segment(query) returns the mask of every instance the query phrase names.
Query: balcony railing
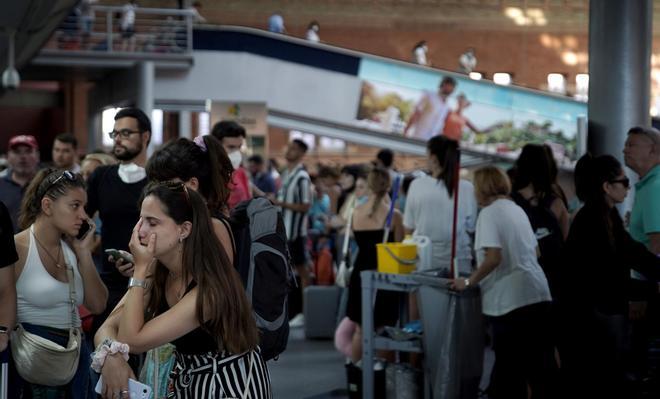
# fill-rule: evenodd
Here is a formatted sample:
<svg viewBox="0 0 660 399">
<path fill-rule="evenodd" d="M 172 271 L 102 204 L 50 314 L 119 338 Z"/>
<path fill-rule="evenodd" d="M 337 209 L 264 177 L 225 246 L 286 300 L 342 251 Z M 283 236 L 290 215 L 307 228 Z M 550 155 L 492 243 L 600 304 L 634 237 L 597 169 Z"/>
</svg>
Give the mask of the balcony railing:
<svg viewBox="0 0 660 399">
<path fill-rule="evenodd" d="M 192 40 L 193 36 L 192 31 L 193 25 L 196 15 L 194 11 L 189 10 L 146 8 L 135 8 L 135 18 L 132 30 L 122 30 L 121 23 L 125 12 L 124 7 L 106 6 L 93 6 L 86 12 L 78 8 L 71 13 L 55 31 L 44 48 L 50 52 L 68 52 L 107 53 L 128 55 L 132 53 L 147 54 L 180 54 L 190 55 L 193 49 Z"/>
</svg>

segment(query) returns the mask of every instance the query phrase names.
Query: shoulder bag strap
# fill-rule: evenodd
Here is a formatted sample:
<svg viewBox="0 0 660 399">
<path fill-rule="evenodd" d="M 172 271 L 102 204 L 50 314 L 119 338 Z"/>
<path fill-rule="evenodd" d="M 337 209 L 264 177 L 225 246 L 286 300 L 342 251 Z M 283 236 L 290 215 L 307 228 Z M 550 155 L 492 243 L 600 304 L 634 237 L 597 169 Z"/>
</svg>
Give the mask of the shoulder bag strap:
<svg viewBox="0 0 660 399">
<path fill-rule="evenodd" d="M 349 203 L 348 219 L 346 222 L 346 226 L 343 244 L 342 249 L 342 258 L 345 259 L 348 255 L 348 250 L 351 232 L 352 229 L 353 215 L 356 204 L 356 197 L 352 197 L 350 205 Z"/>
<path fill-rule="evenodd" d="M 71 328 L 75 328 L 76 302 L 75 279 L 75 274 L 72 266 L 68 264 L 65 259 L 65 264 L 67 272 L 69 291 L 69 300 L 71 308 Z"/>
</svg>

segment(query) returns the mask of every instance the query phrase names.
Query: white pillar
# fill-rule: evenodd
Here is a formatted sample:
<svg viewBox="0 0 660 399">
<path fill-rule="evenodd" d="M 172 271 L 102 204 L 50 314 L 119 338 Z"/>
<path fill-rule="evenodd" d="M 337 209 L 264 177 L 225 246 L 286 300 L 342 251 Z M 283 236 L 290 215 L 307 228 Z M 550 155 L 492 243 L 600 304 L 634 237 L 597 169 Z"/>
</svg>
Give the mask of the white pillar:
<svg viewBox="0 0 660 399">
<path fill-rule="evenodd" d="M 192 131 L 191 126 L 192 122 L 191 111 L 179 111 L 179 137 L 183 137 L 185 138 L 192 139 Z"/>
</svg>

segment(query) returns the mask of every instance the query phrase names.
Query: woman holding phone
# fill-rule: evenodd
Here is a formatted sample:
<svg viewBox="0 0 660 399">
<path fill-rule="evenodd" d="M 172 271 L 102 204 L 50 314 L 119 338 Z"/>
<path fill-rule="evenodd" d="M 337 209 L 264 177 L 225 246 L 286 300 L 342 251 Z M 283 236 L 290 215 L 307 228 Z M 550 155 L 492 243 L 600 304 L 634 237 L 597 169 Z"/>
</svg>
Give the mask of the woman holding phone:
<svg viewBox="0 0 660 399">
<path fill-rule="evenodd" d="M 93 367 L 101 371 L 103 382 L 103 398 L 128 398 L 128 378 L 135 378 L 124 360 L 127 352 L 138 354 L 168 343 L 174 344 L 176 360 L 169 378 L 167 398 L 272 398 L 268 369 L 258 350 L 258 332 L 251 308 L 238 275 L 219 241 L 214 234 L 211 218 L 203 197 L 183 183 L 151 183 L 146 189 L 141 206 L 141 217 L 133 232 L 130 245 L 135 267 L 133 278 L 129 282 L 128 291 L 111 316 L 97 333 L 96 340 L 99 346 L 94 356 Z"/>
<path fill-rule="evenodd" d="M 105 308 L 108 292 L 99 276 L 92 259 L 93 234 L 94 224 L 83 209 L 87 201 L 84 180 L 79 174 L 53 169 L 44 169 L 37 174 L 28 187 L 23 200 L 19 223 L 23 230 L 14 237 L 19 258 L 14 267 L 17 298 L 17 315 L 18 329 L 37 335 L 62 346 L 67 347 L 71 328 L 77 329 L 80 335 L 80 316 L 76 306 L 71 306 L 71 297 L 76 305 L 83 305 L 94 314 L 100 314 Z M 17 397 L 47 397 L 86 398 L 91 391 L 89 361 L 89 351 L 82 341 L 77 370 L 69 382 L 62 386 L 48 386 L 26 381 L 25 377 L 33 380 L 33 376 L 21 376 L 12 363 L 12 380 L 9 386 L 16 390 Z M 87 233 L 80 237 L 81 228 L 88 223 Z M 59 373 L 65 370 L 51 369 L 46 372 Z"/>
</svg>

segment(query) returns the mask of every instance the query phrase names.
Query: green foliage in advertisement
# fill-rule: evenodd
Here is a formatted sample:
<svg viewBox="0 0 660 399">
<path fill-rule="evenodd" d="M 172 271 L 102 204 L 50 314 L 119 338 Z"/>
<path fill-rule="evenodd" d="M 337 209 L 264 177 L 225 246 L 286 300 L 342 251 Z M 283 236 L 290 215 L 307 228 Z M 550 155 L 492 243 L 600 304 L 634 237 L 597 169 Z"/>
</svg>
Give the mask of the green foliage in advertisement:
<svg viewBox="0 0 660 399">
<path fill-rule="evenodd" d="M 474 144 L 497 144 L 504 145 L 508 151 L 514 151 L 520 149 L 526 144 L 530 143 L 535 144 L 543 144 L 547 142 L 552 142 L 563 145 L 565 150 L 565 155 L 573 159 L 575 158 L 576 148 L 576 143 L 575 139 L 567 138 L 562 130 L 552 130 L 552 123 L 548 121 L 542 124 L 531 121 L 520 127 L 515 127 L 511 121 L 498 124 L 490 128 L 488 134 L 481 135 L 477 135 L 474 140 Z"/>
<path fill-rule="evenodd" d="M 358 119 L 373 119 L 374 115 L 387 110 L 391 105 L 400 111 L 399 118 L 405 121 L 409 118 L 412 113 L 414 105 L 414 102 L 405 100 L 398 94 L 394 92 L 390 92 L 380 96 L 376 91 L 373 85 L 368 82 L 364 82 L 362 86 L 361 101 L 358 113 Z"/>
</svg>

